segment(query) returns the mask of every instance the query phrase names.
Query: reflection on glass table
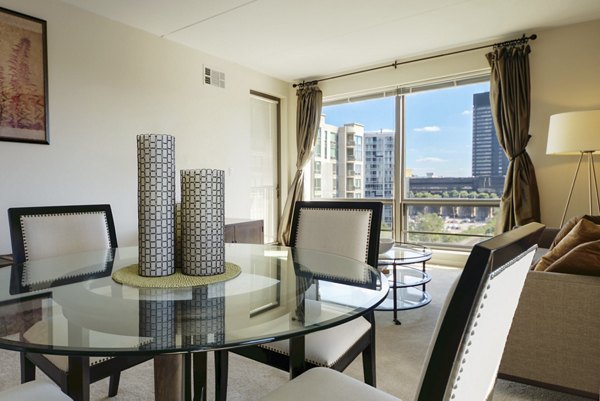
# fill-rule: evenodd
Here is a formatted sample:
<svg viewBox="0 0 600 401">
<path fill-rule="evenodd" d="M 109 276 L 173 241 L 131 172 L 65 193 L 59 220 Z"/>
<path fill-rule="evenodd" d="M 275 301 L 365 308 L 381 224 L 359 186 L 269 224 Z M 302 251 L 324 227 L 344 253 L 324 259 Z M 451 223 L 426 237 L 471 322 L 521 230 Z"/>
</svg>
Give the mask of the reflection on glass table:
<svg viewBox="0 0 600 401">
<path fill-rule="evenodd" d="M 154 355 L 222 349 L 303 336 L 308 333 L 341 324 L 373 310 L 389 293 L 389 286 L 377 270 L 364 263 L 328 253 L 268 245 L 226 244 L 226 261 L 240 266 L 242 274 L 228 281 L 188 288 L 137 288 L 119 284 L 111 279 L 112 272 L 137 263 L 138 251 L 136 247 L 89 252 L 19 264 L 0 268 L 0 320 L 11 324 L 0 325 L 0 348 L 36 353 L 81 356 Z M 33 326 L 40 328 L 40 336 L 31 336 Z"/>
</svg>

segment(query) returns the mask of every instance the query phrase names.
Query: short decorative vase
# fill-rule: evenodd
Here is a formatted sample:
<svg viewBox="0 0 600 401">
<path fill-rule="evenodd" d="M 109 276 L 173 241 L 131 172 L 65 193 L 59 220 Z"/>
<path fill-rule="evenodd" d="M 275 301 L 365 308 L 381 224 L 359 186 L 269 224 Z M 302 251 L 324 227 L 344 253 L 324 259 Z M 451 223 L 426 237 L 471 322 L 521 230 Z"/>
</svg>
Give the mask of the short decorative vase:
<svg viewBox="0 0 600 401">
<path fill-rule="evenodd" d="M 181 170 L 181 198 L 182 256 L 182 273 L 190 275 L 198 275 L 203 276 L 221 274 L 225 272 L 224 219 L 224 170 L 201 169 L 197 170 Z"/>
<path fill-rule="evenodd" d="M 175 273 L 175 154 L 175 137 L 168 135 L 147 134 L 148 135 L 137 135 L 138 178 L 138 232 L 139 252 L 138 271 L 139 275 L 149 277 L 157 277 L 169 275 Z"/>
</svg>

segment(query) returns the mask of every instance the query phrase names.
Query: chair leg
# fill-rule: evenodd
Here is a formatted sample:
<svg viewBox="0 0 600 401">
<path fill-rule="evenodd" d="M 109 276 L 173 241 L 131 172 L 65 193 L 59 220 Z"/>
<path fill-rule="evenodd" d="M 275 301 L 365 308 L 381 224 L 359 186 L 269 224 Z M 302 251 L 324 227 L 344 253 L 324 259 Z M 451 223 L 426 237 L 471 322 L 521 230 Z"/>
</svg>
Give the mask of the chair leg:
<svg viewBox="0 0 600 401">
<path fill-rule="evenodd" d="M 29 360 L 24 352 L 21 352 L 20 355 L 21 379 L 21 383 L 24 383 L 35 380 L 35 368 L 36 370 L 35 364 Z"/>
<path fill-rule="evenodd" d="M 370 344 L 367 348 L 363 350 L 362 354 L 363 368 L 364 380 L 366 384 L 376 387 L 376 361 L 374 349 L 373 344 Z"/>
<path fill-rule="evenodd" d="M 375 316 L 372 311 L 365 316 L 367 320 L 371 323 L 371 327 L 369 331 L 369 345 L 362 351 L 363 368 L 364 380 L 366 384 L 376 387 L 376 349 Z"/>
<path fill-rule="evenodd" d="M 224 350 L 214 352 L 215 362 L 215 401 L 226 401 L 227 396 L 228 376 L 228 351 Z"/>
<path fill-rule="evenodd" d="M 67 395 L 75 401 L 90 401 L 90 374 L 89 357 L 79 357 L 69 356 L 69 371 L 67 377 Z"/>
<path fill-rule="evenodd" d="M 120 380 L 120 372 L 118 372 L 110 376 L 109 383 L 108 397 L 112 397 L 116 396 L 118 392 L 118 388 Z"/>
</svg>

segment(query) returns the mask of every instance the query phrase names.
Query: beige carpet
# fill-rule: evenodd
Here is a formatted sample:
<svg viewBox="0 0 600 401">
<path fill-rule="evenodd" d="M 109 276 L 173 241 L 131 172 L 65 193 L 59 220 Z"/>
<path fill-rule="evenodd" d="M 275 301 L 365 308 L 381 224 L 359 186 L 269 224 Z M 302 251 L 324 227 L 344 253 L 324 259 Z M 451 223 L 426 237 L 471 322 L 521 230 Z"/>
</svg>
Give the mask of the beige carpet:
<svg viewBox="0 0 600 401">
<path fill-rule="evenodd" d="M 403 325 L 397 326 L 393 324 L 391 312 L 377 312 L 377 363 L 378 387 L 406 401 L 414 399 L 420 373 L 425 355 L 438 314 L 449 285 L 461 270 L 436 267 L 428 267 L 433 279 L 427 288 L 433 297 L 432 303 L 424 308 L 398 313 Z M 228 401 L 250 401 L 255 400 L 287 381 L 286 373 L 232 354 L 230 361 L 230 371 Z M 148 362 L 123 372 L 118 396 L 109 399 L 115 401 L 153 400 L 153 372 L 152 361 Z M 586 399 L 507 381 L 499 380 L 496 386 L 493 401 L 523 401 L 527 400 L 554 401 L 582 401 Z M 0 350 L 0 390 L 19 383 L 19 358 L 16 352 Z M 92 385 L 92 400 L 105 400 L 108 389 L 108 378 Z M 362 380 L 362 363 L 359 357 L 344 373 Z M 213 384 L 212 355 L 209 353 L 209 390 L 208 399 L 214 399 Z"/>
</svg>

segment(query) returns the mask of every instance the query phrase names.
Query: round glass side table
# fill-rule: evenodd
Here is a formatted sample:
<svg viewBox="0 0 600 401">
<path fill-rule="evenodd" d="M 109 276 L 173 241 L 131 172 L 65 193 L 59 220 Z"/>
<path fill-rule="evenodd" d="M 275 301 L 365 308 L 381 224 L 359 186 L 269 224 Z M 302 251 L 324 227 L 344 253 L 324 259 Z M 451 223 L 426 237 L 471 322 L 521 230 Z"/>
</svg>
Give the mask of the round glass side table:
<svg viewBox="0 0 600 401">
<path fill-rule="evenodd" d="M 393 311 L 393 320 L 395 324 L 400 325 L 401 323 L 397 318 L 397 314 L 398 310 L 406 310 L 418 308 L 426 305 L 431 302 L 431 297 L 426 290 L 426 285 L 431 279 L 430 275 L 426 273 L 426 262 L 432 258 L 432 251 L 428 248 L 420 245 L 408 243 L 398 243 L 388 251 L 379 255 L 378 262 L 378 267 L 388 278 L 390 288 L 390 292 L 387 298 L 378 306 L 376 310 L 381 311 Z M 420 269 L 409 265 L 418 264 L 422 264 Z"/>
</svg>

